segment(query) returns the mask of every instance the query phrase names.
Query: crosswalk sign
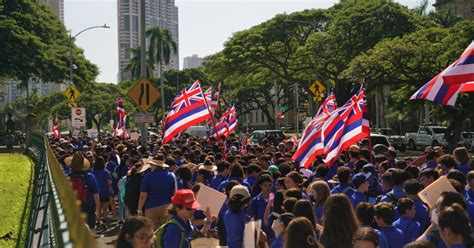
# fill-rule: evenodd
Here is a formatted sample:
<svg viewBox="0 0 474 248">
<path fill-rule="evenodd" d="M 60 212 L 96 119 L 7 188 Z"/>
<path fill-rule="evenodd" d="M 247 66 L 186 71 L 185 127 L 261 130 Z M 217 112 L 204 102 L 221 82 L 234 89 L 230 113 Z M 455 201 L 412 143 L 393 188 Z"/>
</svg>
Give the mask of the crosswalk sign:
<svg viewBox="0 0 474 248">
<path fill-rule="evenodd" d="M 310 90 L 313 94 L 314 95 L 313 100 L 317 101 L 321 101 L 324 94 L 326 90 L 326 87 L 318 80 L 316 80 L 311 84 L 310 89 Z"/>
<path fill-rule="evenodd" d="M 66 90 L 64 94 L 70 104 L 68 105 L 72 105 L 72 103 L 76 103 L 78 98 L 80 94 L 79 90 L 73 85 L 70 85 Z"/>
</svg>

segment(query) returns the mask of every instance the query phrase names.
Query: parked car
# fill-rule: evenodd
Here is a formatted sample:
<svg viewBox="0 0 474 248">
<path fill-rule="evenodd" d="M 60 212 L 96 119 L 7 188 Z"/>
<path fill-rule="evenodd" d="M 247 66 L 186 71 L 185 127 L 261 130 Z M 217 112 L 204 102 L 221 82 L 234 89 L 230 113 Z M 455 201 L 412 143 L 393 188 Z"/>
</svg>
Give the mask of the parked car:
<svg viewBox="0 0 474 248">
<path fill-rule="evenodd" d="M 446 127 L 436 126 L 420 126 L 417 132 L 413 133 L 406 133 L 406 139 L 409 149 L 414 150 L 418 147 L 437 146 L 447 146 L 448 144 L 444 137 L 447 129 Z"/>
<path fill-rule="evenodd" d="M 278 145 L 279 143 L 287 138 L 283 132 L 282 130 L 256 130 L 249 135 L 249 139 L 250 143 L 257 144 L 262 144 L 264 140 L 265 139 L 275 145 Z"/>
<path fill-rule="evenodd" d="M 187 131 L 184 131 L 192 136 L 203 137 L 207 137 L 208 135 L 208 128 L 205 126 L 192 126 L 185 130 Z"/>
<path fill-rule="evenodd" d="M 391 145 L 392 146 L 397 149 L 403 152 L 404 151 L 406 150 L 406 145 L 407 145 L 406 141 L 406 137 L 401 135 L 396 135 L 391 128 L 377 128 L 375 129 L 376 133 L 378 133 L 387 136 L 388 139 Z"/>
<path fill-rule="evenodd" d="M 473 149 L 474 139 L 474 132 L 462 132 L 460 138 L 460 140 L 458 144 L 467 148 L 472 150 Z"/>
</svg>

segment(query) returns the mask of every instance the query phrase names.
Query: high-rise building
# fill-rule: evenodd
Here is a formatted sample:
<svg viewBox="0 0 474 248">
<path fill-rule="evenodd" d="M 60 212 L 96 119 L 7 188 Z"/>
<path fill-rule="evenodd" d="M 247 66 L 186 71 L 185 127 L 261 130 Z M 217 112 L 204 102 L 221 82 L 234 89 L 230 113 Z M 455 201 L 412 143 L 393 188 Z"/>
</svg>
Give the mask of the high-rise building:
<svg viewBox="0 0 474 248">
<path fill-rule="evenodd" d="M 436 0 L 436 1 L 433 5 L 436 9 L 436 11 L 441 11 L 451 9 L 455 11 L 453 12 L 460 16 L 467 20 L 474 20 L 474 0 Z"/>
<path fill-rule="evenodd" d="M 119 69 L 118 81 L 121 81 L 131 79 L 131 72 L 125 71 L 126 66 L 131 58 L 130 48 L 135 48 L 140 45 L 139 36 L 139 13 L 140 9 L 139 6 L 140 0 L 118 0 L 118 17 Z M 146 30 L 152 27 L 157 26 L 170 30 L 173 40 L 179 45 L 178 9 L 175 5 L 175 0 L 145 0 L 145 15 Z M 172 53 L 169 65 L 164 66 L 164 70 L 179 68 L 179 55 L 177 51 L 176 55 Z M 159 68 L 157 67 L 153 72 L 153 76 L 158 77 L 159 75 Z M 147 48 L 149 44 L 149 40 L 147 38 Z"/>
<path fill-rule="evenodd" d="M 203 58 L 199 57 L 197 56 L 199 55 L 194 54 L 194 55 L 186 57 L 184 57 L 183 66 L 184 69 L 189 68 L 196 68 L 201 66 L 203 62 Z"/>
<path fill-rule="evenodd" d="M 43 0 L 51 9 L 52 11 L 58 15 L 62 23 L 63 22 L 64 24 L 64 0 Z"/>
</svg>

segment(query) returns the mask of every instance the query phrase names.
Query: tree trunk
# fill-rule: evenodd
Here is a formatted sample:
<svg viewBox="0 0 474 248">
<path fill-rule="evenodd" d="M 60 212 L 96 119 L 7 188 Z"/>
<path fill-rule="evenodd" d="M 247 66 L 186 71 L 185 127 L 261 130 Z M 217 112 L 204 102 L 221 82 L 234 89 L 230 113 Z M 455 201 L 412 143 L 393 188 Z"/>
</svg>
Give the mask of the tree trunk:
<svg viewBox="0 0 474 248">
<path fill-rule="evenodd" d="M 443 110 L 447 112 L 450 117 L 450 123 L 448 127 L 448 132 L 451 132 L 452 135 L 445 135 L 445 137 L 449 145 L 449 153 L 451 153 L 457 146 L 458 142 L 459 142 L 462 129 L 462 125 L 466 117 L 460 110 L 452 106 L 443 106 Z"/>
</svg>

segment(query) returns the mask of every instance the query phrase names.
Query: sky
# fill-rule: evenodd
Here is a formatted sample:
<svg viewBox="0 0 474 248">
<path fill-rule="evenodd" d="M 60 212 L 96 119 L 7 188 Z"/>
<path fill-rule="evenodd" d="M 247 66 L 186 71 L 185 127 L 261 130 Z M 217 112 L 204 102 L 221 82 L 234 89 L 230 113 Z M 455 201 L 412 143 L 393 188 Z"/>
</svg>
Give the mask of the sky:
<svg viewBox="0 0 474 248">
<path fill-rule="evenodd" d="M 328 8 L 340 0 L 174 0 L 179 9 L 179 44 L 180 66 L 182 67 L 184 57 L 195 54 L 202 57 L 218 52 L 223 49 L 224 42 L 230 38 L 232 34 L 259 24 L 271 18 L 280 13 L 289 13 L 314 8 Z M 83 33 L 76 37 L 76 45 L 84 49 L 85 55 L 90 61 L 98 66 L 100 71 L 97 82 L 105 82 L 116 83 L 118 71 L 118 49 L 117 0 L 64 0 L 64 16 L 66 28 L 74 35 L 83 29 L 92 26 L 107 24 L 110 29 L 94 29 Z M 421 0 L 398 0 L 398 2 L 411 8 L 418 5 Z M 430 0 L 431 5 L 435 0 Z"/>
</svg>

